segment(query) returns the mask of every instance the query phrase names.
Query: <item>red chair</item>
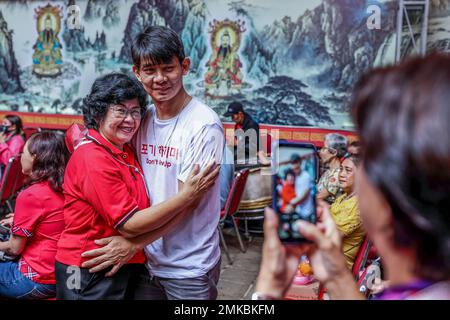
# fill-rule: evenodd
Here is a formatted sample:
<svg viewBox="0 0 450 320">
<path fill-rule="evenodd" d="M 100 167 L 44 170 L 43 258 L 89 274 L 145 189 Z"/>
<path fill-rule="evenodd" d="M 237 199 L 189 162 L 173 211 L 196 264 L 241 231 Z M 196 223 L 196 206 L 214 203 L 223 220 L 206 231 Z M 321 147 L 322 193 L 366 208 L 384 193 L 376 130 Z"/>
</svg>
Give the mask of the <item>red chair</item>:
<svg viewBox="0 0 450 320">
<path fill-rule="evenodd" d="M 365 236 L 360 248 L 355 259 L 354 266 L 353 264 L 352 272 L 356 280 L 358 281 L 360 276 L 360 272 L 364 270 L 369 257 L 369 253 L 372 247 L 372 243 L 371 242 L 368 238 L 369 237 Z"/>
<path fill-rule="evenodd" d="M 24 127 L 23 130 L 27 141 L 29 139 L 31 135 L 37 132 L 41 132 L 41 129 L 40 128 L 28 127 Z"/>
<path fill-rule="evenodd" d="M 222 209 L 218 227 L 220 236 L 220 239 L 228 260 L 231 265 L 232 263 L 227 244 L 226 244 L 222 229 L 223 229 L 225 222 L 227 216 L 231 217 L 232 222 L 240 245 L 241 251 L 244 252 L 246 251 L 243 241 L 240 235 L 239 229 L 236 221 L 233 215 L 237 212 L 239 205 L 245 186 L 248 177 L 249 171 L 247 168 L 236 173 L 229 193 L 225 204 L 224 209 Z"/>
<path fill-rule="evenodd" d="M 24 181 L 25 176 L 23 174 L 20 160 L 21 156 L 20 155 L 13 157 L 12 156 L 9 160 L 2 178 L 0 190 L 0 205 L 4 206 L 5 202 L 11 212 L 15 211 L 11 203 L 11 200 L 18 190 L 22 188 Z"/>
</svg>

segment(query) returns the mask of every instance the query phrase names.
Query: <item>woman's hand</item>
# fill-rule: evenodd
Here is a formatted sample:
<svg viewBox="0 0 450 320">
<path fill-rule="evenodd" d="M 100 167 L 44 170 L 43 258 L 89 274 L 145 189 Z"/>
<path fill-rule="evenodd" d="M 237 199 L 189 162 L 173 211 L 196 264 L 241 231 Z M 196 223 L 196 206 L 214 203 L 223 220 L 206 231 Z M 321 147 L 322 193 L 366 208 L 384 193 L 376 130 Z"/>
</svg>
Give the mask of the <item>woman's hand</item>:
<svg viewBox="0 0 450 320">
<path fill-rule="evenodd" d="M 13 223 L 14 213 L 10 213 L 6 215 L 4 219 L 0 220 L 0 225 L 11 227 Z"/>
<path fill-rule="evenodd" d="M 266 208 L 265 212 L 264 229 L 264 238 L 262 262 L 256 285 L 256 291 L 260 293 L 266 294 L 278 299 L 281 299 L 289 288 L 291 284 L 298 267 L 300 256 L 309 250 L 312 245 L 306 244 L 283 246 L 278 235 L 278 227 L 279 221 L 275 212 L 271 208 Z"/>
<path fill-rule="evenodd" d="M 337 275 L 349 271 L 346 265 L 346 261 L 342 251 L 342 237 L 333 220 L 329 212 L 329 207 L 325 202 L 320 201 L 317 208 L 317 215 L 321 220 L 316 226 L 303 220 L 298 221 L 299 231 L 306 239 L 311 241 L 316 245 L 315 250 L 310 253 L 310 260 L 314 271 L 314 275 L 316 279 L 323 283 L 325 283 Z"/>
<path fill-rule="evenodd" d="M 194 167 L 191 172 L 188 178 L 185 182 L 181 191 L 185 195 L 188 202 L 193 203 L 200 199 L 215 183 L 220 171 L 220 165 L 216 165 L 214 160 L 211 160 L 204 169 L 200 172 L 200 168 L 198 164 L 194 165 Z"/>
<path fill-rule="evenodd" d="M 140 247 L 128 239 L 121 236 L 111 236 L 113 237 L 104 238 L 99 240 L 95 240 L 96 244 L 103 247 L 84 252 L 80 255 L 84 258 L 93 258 L 84 262 L 81 267 L 85 268 L 89 268 L 89 272 L 94 273 L 105 269 L 112 266 L 114 267 L 105 275 L 108 276 L 112 276 L 125 264 L 141 249 Z"/>
<path fill-rule="evenodd" d="M 5 140 L 5 134 L 2 132 L 0 132 L 0 144 L 5 142 L 6 138 Z"/>
<path fill-rule="evenodd" d="M 342 237 L 333 220 L 329 212 L 329 207 L 325 202 L 320 201 L 317 210 L 318 214 L 321 218 L 321 222 L 315 225 L 303 220 L 298 221 L 299 232 L 307 239 L 311 241 L 316 245 L 313 248 L 308 254 L 314 273 L 314 277 L 325 285 L 332 299 L 362 299 L 364 298 L 358 290 L 355 279 L 347 267 L 345 257 L 342 251 Z"/>
</svg>

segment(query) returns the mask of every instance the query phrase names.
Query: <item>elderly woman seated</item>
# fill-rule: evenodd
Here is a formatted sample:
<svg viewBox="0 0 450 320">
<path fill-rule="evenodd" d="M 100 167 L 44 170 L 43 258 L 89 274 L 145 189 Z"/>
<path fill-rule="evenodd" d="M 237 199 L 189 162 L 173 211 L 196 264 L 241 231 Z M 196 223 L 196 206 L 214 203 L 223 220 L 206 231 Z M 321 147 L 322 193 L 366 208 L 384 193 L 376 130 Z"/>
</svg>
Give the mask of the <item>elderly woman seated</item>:
<svg viewBox="0 0 450 320">
<path fill-rule="evenodd" d="M 339 184 L 338 178 L 340 166 L 340 160 L 347 152 L 347 138 L 341 134 L 332 133 L 325 135 L 324 147 L 321 148 L 319 154 L 322 165 L 327 167 L 327 170 L 322 174 L 317 186 L 317 198 L 320 200 L 324 200 L 330 204 L 332 204 L 338 196 L 342 194 L 342 190 Z"/>
</svg>

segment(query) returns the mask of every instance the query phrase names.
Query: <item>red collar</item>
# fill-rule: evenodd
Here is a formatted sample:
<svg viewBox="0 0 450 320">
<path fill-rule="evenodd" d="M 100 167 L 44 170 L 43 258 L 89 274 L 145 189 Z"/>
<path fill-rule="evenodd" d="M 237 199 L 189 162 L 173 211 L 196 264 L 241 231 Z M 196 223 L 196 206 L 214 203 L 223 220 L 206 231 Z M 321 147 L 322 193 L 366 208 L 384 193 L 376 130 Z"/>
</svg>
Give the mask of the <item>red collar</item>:
<svg viewBox="0 0 450 320">
<path fill-rule="evenodd" d="M 124 149 L 123 151 L 119 149 L 113 144 L 104 138 L 97 130 L 93 129 L 89 129 L 87 138 L 90 139 L 103 146 L 110 150 L 111 153 L 119 157 L 120 157 L 128 152 L 127 151 L 131 148 L 126 144 L 124 145 Z"/>
</svg>

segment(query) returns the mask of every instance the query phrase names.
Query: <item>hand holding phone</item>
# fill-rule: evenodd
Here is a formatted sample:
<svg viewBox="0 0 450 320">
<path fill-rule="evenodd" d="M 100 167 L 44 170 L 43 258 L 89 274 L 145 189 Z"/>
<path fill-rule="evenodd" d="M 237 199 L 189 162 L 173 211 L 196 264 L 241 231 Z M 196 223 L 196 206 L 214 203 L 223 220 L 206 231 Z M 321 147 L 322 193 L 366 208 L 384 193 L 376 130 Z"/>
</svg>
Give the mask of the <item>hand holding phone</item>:
<svg viewBox="0 0 450 320">
<path fill-rule="evenodd" d="M 316 223 L 317 219 L 316 206 L 316 186 L 318 162 L 316 148 L 313 144 L 293 143 L 280 141 L 275 143 L 272 150 L 276 150 L 273 154 L 273 207 L 279 217 L 280 221 L 278 233 L 282 242 L 289 243 L 308 242 L 298 231 L 296 221 L 301 220 L 305 220 L 312 223 Z"/>
</svg>

